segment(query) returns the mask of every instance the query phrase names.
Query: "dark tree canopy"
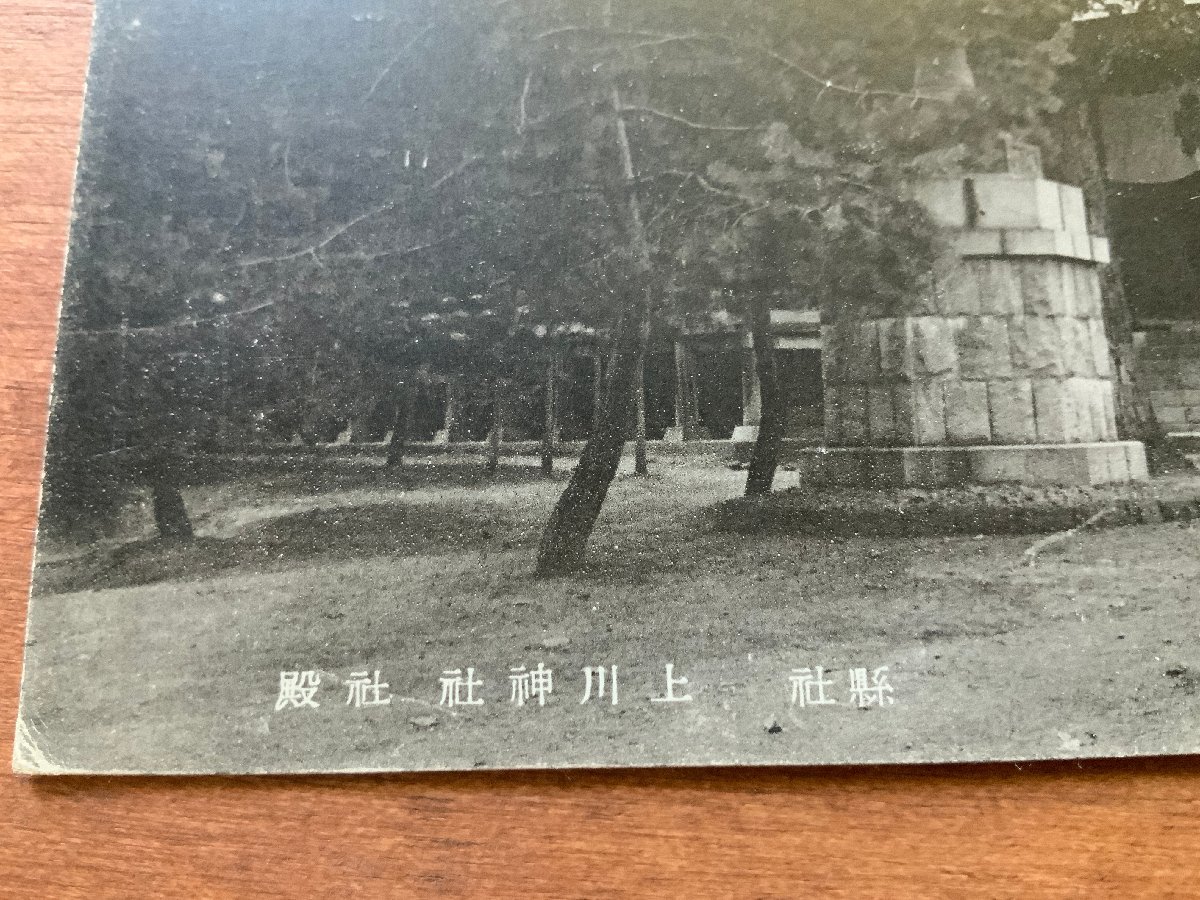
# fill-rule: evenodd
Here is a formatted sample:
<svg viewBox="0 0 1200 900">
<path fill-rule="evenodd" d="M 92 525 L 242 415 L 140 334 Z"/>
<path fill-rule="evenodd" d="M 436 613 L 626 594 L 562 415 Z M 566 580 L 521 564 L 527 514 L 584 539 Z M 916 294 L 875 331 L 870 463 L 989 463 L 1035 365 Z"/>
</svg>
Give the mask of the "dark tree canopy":
<svg viewBox="0 0 1200 900">
<path fill-rule="evenodd" d="M 949 171 L 1003 169 L 1006 136 L 1054 148 L 1050 119 L 1062 106 L 1060 70 L 1073 60 L 1071 17 L 1086 4 L 1069 0 L 800 1 L 742 5 L 701 0 L 580 4 L 574 0 L 423 0 L 210 2 L 114 0 L 101 5 L 65 306 L 60 381 L 50 451 L 48 502 L 76 512 L 112 515 L 126 485 L 146 480 L 152 459 L 227 448 L 260 427 L 283 439 L 315 419 L 348 411 L 420 369 L 515 379 L 562 334 L 611 340 L 622 317 L 649 298 L 645 313 L 665 328 L 728 322 L 738 305 L 715 281 L 765 281 L 777 304 L 831 302 L 916 290 L 936 248 L 924 217 L 903 198 L 908 180 Z M 1196 43 L 1176 41 L 1177 3 L 1154 0 L 1155 33 L 1185 65 Z M 793 253 L 759 259 L 743 225 L 757 215 Z M 1142 50 L 1124 50 L 1104 64 L 1115 71 Z"/>
</svg>

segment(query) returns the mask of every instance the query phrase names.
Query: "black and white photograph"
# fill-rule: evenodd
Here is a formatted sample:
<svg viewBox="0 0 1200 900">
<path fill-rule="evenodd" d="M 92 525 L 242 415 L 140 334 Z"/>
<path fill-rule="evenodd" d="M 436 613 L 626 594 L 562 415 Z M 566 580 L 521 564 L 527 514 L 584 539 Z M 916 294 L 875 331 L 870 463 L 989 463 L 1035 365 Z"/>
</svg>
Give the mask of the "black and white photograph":
<svg viewBox="0 0 1200 900">
<path fill-rule="evenodd" d="M 95 17 L 59 327 L 13 768 L 26 774 L 235 774 L 609 767 L 913 763 L 1200 753 L 1200 5 L 1186 0 L 299 0 L 99 0 Z"/>
</svg>

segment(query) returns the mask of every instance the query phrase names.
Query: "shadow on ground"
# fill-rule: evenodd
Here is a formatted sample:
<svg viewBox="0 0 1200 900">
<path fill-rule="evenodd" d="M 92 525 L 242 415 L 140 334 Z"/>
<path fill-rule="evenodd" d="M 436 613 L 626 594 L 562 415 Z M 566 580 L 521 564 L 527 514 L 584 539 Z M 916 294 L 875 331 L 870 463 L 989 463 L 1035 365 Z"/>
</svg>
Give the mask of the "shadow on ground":
<svg viewBox="0 0 1200 900">
<path fill-rule="evenodd" d="M 964 534 L 997 535 L 1036 534 L 1074 529 L 1086 523 L 1108 527 L 1200 518 L 1200 481 L 1190 476 L 1169 481 L 1088 487 L 1036 486 L 1005 484 L 928 489 L 908 487 L 891 489 L 853 488 L 785 490 L 763 498 L 738 498 L 715 505 L 712 510 L 712 523 L 717 531 L 733 534 L 810 534 L 855 537 L 915 537 Z"/>
<path fill-rule="evenodd" d="M 188 543 L 169 543 L 158 539 L 131 541 L 112 548 L 97 549 L 80 557 L 39 563 L 33 589 L 40 594 L 123 587 L 209 577 L 233 569 L 265 570 L 320 560 L 341 560 L 385 555 L 398 556 L 510 549 L 534 545 L 538 535 L 517 512 L 498 503 L 406 503 L 399 501 L 314 509 L 278 516 L 245 528 L 232 538 L 200 537 Z"/>
<path fill-rule="evenodd" d="M 231 471 L 232 479 L 204 494 L 196 516 L 201 536 L 186 545 L 145 539 L 96 546 L 81 553 L 39 559 L 34 592 L 48 594 L 204 579 L 236 570 L 255 573 L 377 557 L 450 557 L 466 553 L 519 551 L 529 562 L 515 564 L 527 575 L 540 534 L 566 473 L 543 479 L 536 467 L 511 465 L 490 476 L 479 466 L 418 463 L 395 472 L 358 459 L 350 465 L 297 465 L 273 459 L 268 466 Z M 741 485 L 722 470 L 668 465 L 653 478 L 617 477 L 591 540 L 583 568 L 569 579 L 579 585 L 641 585 L 719 577 L 765 555 L 804 555 L 788 536 L 837 541 L 877 537 L 866 545 L 883 547 L 881 541 L 937 535 L 1028 534 L 1063 531 L 1088 523 L 1109 526 L 1200 518 L 1200 480 L 1193 475 L 1158 479 L 1152 484 L 1082 488 L 1000 485 L 945 489 L 893 489 L 783 490 L 763 499 L 728 499 Z"/>
<path fill-rule="evenodd" d="M 351 490 L 389 486 L 411 491 L 451 488 L 476 489 L 531 485 L 563 480 L 570 474 L 562 460 L 549 480 L 536 465 L 522 461 L 504 460 L 496 473 L 489 473 L 481 461 L 435 462 L 420 459 L 412 460 L 398 468 L 388 468 L 381 459 L 369 457 L 318 459 L 306 457 L 232 457 L 220 461 L 220 474 L 210 471 L 218 465 L 210 462 L 204 471 L 207 476 L 191 479 L 194 484 L 228 484 L 231 479 L 252 479 L 262 497 L 290 495 L 317 496 L 347 492 Z"/>
</svg>

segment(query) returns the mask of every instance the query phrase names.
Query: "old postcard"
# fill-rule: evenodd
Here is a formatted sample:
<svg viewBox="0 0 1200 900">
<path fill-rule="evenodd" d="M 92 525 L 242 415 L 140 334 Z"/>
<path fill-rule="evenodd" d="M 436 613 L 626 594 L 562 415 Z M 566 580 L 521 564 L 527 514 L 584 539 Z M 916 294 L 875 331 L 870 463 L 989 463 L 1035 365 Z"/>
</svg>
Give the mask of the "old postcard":
<svg viewBox="0 0 1200 900">
<path fill-rule="evenodd" d="M 1079 0 L 592 0 L 98 0 L 62 310 L 14 767 L 26 773 L 227 773 L 996 760 L 1197 752 L 1200 737 L 1200 8 L 1179 0 L 1100 5 Z"/>
</svg>

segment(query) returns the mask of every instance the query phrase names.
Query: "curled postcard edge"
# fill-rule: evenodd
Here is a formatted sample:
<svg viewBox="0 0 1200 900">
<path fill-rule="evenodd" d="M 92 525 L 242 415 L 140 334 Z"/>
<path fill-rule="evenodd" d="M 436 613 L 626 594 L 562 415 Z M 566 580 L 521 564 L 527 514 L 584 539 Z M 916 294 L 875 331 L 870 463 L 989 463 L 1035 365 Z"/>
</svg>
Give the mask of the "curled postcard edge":
<svg viewBox="0 0 1200 900">
<path fill-rule="evenodd" d="M 71 774 L 77 771 L 53 761 L 40 747 L 37 740 L 38 734 L 36 727 L 21 716 L 17 724 L 13 754 L 13 770 L 16 774 L 37 775 L 56 775 Z"/>
</svg>

